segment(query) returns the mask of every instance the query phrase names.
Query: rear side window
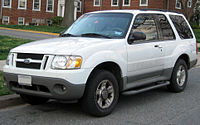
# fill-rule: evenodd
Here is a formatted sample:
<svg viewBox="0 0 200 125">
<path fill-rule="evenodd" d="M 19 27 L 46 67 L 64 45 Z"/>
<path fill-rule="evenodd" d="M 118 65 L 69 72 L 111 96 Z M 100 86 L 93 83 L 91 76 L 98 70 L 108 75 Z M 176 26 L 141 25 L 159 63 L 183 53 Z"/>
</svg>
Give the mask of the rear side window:
<svg viewBox="0 0 200 125">
<path fill-rule="evenodd" d="M 169 23 L 167 19 L 164 15 L 156 15 L 156 19 L 157 18 L 160 31 L 161 35 L 163 40 L 174 40 L 175 38 L 175 36 L 170 24 Z"/>
<path fill-rule="evenodd" d="M 179 35 L 181 39 L 189 39 L 193 38 L 192 32 L 191 31 L 188 25 L 185 20 L 182 16 L 172 15 L 170 15 L 170 17 Z"/>
</svg>

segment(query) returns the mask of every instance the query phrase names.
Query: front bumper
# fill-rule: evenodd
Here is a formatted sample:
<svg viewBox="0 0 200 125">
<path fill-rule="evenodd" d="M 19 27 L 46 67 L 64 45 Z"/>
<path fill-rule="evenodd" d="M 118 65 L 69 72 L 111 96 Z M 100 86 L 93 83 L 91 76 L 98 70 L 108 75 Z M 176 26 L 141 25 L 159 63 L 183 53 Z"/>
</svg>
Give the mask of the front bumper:
<svg viewBox="0 0 200 125">
<path fill-rule="evenodd" d="M 19 94 L 24 94 L 42 97 L 55 99 L 62 100 L 74 100 L 79 99 L 83 96 L 85 88 L 85 84 L 73 84 L 64 79 L 58 78 L 46 77 L 42 76 L 38 76 L 30 75 L 32 79 L 32 86 L 28 86 L 20 85 L 18 83 L 18 76 L 19 74 L 4 72 L 4 78 L 10 90 L 11 90 Z M 66 88 L 66 90 L 64 92 L 62 88 L 64 85 Z"/>
</svg>

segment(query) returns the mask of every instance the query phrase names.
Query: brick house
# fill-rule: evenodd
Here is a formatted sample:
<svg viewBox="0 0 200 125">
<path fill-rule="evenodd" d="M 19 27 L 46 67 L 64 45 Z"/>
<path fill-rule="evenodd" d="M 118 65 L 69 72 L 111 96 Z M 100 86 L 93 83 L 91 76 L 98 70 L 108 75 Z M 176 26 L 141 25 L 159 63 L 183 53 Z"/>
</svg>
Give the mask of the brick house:
<svg viewBox="0 0 200 125">
<path fill-rule="evenodd" d="M 57 16 L 57 8 L 58 0 L 1 0 L 0 5 L 1 5 L 0 16 L 2 17 L 1 19 L 1 23 L 6 24 L 25 25 L 35 25 L 33 24 L 41 25 L 45 25 L 49 23 L 51 18 Z"/>
<path fill-rule="evenodd" d="M 122 9 L 134 9 L 151 8 L 162 9 L 179 12 L 182 12 L 181 7 L 181 3 L 177 0 L 83 0 L 84 2 L 84 13 L 87 12 L 101 10 L 105 10 Z M 192 7 L 192 0 L 189 0 L 187 4 L 187 7 L 190 8 Z"/>
<path fill-rule="evenodd" d="M 1 8 L 0 13 L 0 17 L 2 17 L 2 19 L 0 23 L 6 24 L 25 25 L 35 25 L 33 24 L 42 25 L 48 25 L 51 21 L 49 20 L 53 17 L 58 16 L 64 16 L 64 10 L 65 0 L 2 0 L 0 1 Z M 177 0 L 75 0 L 78 1 L 77 12 L 77 14 L 75 14 L 75 18 L 77 16 L 78 17 L 84 13 L 94 11 L 103 10 L 124 9 L 135 9 L 148 8 L 152 8 L 163 9 L 171 11 L 182 12 L 181 5 L 181 3 Z M 192 0 L 187 1 L 187 7 L 190 8 L 192 7 Z M 2 4 L 1 1 L 3 2 Z"/>
<path fill-rule="evenodd" d="M 182 13 L 181 4 L 179 1 L 180 0 L 79 0 L 79 6 L 80 4 L 79 10 L 77 15 L 80 16 L 81 14 L 93 11 L 105 10 L 122 9 L 144 9 L 142 8 L 162 9 L 171 11 L 178 12 Z M 62 8 L 60 11 L 60 9 L 58 10 L 58 14 L 60 13 L 59 17 L 64 15 L 64 6 L 65 0 L 60 0 L 62 4 L 60 5 L 62 6 L 57 8 Z M 187 4 L 187 8 L 191 8 L 192 6 L 192 0 L 188 0 Z"/>
</svg>

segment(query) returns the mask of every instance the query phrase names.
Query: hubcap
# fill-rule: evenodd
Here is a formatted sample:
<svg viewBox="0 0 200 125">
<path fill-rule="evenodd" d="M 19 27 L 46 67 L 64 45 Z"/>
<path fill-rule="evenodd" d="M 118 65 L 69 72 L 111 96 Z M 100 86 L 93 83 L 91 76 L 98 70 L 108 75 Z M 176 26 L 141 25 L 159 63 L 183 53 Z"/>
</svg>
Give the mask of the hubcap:
<svg viewBox="0 0 200 125">
<path fill-rule="evenodd" d="M 97 104 L 98 104 L 100 108 L 104 109 L 109 107 L 109 105 L 110 107 L 114 99 L 114 90 L 112 82 L 108 80 L 104 80 L 102 81 L 101 81 L 97 88 L 96 93 Z"/>
<path fill-rule="evenodd" d="M 186 78 L 186 70 L 184 66 L 182 65 L 180 66 L 179 67 L 177 73 L 177 77 L 176 81 L 177 79 L 177 83 L 179 86 L 183 86 L 185 82 Z"/>
</svg>

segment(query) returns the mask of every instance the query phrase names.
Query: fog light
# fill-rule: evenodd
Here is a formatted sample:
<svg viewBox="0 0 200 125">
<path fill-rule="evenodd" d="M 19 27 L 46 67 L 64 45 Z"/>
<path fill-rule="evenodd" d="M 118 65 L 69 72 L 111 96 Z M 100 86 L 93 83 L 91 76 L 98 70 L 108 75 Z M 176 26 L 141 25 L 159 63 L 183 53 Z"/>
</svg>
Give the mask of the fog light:
<svg viewBox="0 0 200 125">
<path fill-rule="evenodd" d="M 62 90 L 65 91 L 66 91 L 67 87 L 66 89 L 66 86 L 62 86 Z"/>
<path fill-rule="evenodd" d="M 53 91 L 57 94 L 62 95 L 66 93 L 67 91 L 67 87 L 65 85 L 57 84 L 53 87 Z"/>
</svg>

